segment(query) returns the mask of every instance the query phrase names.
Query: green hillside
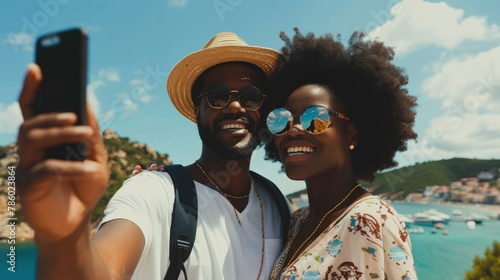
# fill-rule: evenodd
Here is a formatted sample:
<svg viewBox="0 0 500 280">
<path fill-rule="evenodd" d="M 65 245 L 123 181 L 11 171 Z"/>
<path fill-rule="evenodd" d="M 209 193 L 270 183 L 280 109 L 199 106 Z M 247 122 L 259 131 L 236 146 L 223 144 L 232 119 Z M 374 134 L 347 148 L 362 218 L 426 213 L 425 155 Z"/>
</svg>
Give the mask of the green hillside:
<svg viewBox="0 0 500 280">
<path fill-rule="evenodd" d="M 129 178 L 134 164 L 140 164 L 145 169 L 145 164 L 149 161 L 154 161 L 160 164 L 166 165 L 171 164 L 168 154 L 159 153 L 144 144 L 132 141 L 126 137 L 121 137 L 111 131 L 109 131 L 104 133 L 103 139 L 108 153 L 108 166 L 110 170 L 110 182 L 105 193 L 96 206 L 92 216 L 92 222 L 98 222 L 103 216 L 103 212 L 107 204 L 116 191 L 120 188 L 125 180 Z"/>
<path fill-rule="evenodd" d="M 379 173 L 373 182 L 362 182 L 362 186 L 369 189 L 375 194 L 385 194 L 392 199 L 403 199 L 408 193 L 415 192 L 421 192 L 426 186 L 437 185 L 449 185 L 449 183 L 467 177 L 476 177 L 481 172 L 485 171 L 493 173 L 497 179 L 499 175 L 500 160 L 489 160 L 458 158 L 420 163 L 410 166 Z M 288 195 L 288 198 L 293 198 L 307 192 L 304 190 Z"/>
</svg>

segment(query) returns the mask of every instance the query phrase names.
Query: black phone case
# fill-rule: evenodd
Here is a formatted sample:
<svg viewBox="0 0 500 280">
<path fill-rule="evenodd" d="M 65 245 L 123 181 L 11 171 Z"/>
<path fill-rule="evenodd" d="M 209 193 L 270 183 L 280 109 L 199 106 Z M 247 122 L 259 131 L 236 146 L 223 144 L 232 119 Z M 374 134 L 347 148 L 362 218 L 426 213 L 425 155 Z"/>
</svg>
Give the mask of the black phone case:
<svg viewBox="0 0 500 280">
<path fill-rule="evenodd" d="M 77 125 L 82 125 L 87 124 L 86 99 L 87 69 L 87 35 L 82 29 L 71 29 L 42 36 L 36 41 L 36 62 L 40 67 L 42 71 L 42 82 L 38 91 L 34 110 L 39 114 L 53 112 L 73 112 L 78 116 Z M 88 151 L 88 145 L 84 142 L 79 143 L 71 143 L 52 147 L 46 150 L 46 158 L 53 158 L 67 160 L 80 161 L 84 159 Z"/>
</svg>

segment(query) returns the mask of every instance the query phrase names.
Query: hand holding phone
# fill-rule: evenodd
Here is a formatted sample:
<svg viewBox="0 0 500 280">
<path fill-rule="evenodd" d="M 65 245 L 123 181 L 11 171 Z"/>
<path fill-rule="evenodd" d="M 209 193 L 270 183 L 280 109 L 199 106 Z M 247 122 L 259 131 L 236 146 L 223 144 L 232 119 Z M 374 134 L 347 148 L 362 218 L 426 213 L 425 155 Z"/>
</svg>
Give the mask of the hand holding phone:
<svg viewBox="0 0 500 280">
<path fill-rule="evenodd" d="M 87 125 L 86 98 L 87 68 L 87 35 L 82 29 L 71 29 L 42 36 L 36 41 L 36 62 L 40 67 L 42 71 L 42 82 L 38 91 L 34 109 L 37 114 L 56 112 L 74 112 L 77 116 L 77 121 L 76 125 Z M 79 143 L 70 143 L 53 147 L 46 150 L 46 157 L 67 160 L 84 160 L 88 149 L 86 143 L 81 142 Z"/>
</svg>

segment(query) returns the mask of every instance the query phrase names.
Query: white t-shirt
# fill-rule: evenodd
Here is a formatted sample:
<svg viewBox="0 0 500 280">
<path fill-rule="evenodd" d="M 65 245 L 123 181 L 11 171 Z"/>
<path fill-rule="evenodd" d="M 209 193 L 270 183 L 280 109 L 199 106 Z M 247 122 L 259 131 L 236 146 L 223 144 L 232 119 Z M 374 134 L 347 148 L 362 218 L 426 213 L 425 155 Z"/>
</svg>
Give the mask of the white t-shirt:
<svg viewBox="0 0 500 280">
<path fill-rule="evenodd" d="M 197 231 L 193 249 L 185 265 L 188 279 L 226 279 L 230 280 L 239 279 L 256 279 L 260 268 L 262 252 L 262 230 L 261 209 L 256 189 L 259 193 L 263 203 L 265 240 L 264 261 L 260 279 L 267 279 L 270 273 L 275 260 L 282 248 L 282 237 L 281 220 L 278 209 L 269 193 L 259 184 L 254 182 L 251 189 L 248 204 L 244 211 L 238 214 L 241 224 L 237 221 L 233 206 L 221 195 L 216 191 L 195 181 L 198 200 L 198 214 Z M 166 172 L 144 172 L 126 180 L 108 204 L 102 224 L 115 219 L 123 219 L 130 220 L 138 226 L 144 235 L 145 243 L 144 249 L 132 279 L 144 279 L 148 280 L 163 279 L 169 265 L 169 241 L 171 218 L 175 196 L 171 178 Z M 185 279 L 182 270 L 178 279 Z"/>
</svg>

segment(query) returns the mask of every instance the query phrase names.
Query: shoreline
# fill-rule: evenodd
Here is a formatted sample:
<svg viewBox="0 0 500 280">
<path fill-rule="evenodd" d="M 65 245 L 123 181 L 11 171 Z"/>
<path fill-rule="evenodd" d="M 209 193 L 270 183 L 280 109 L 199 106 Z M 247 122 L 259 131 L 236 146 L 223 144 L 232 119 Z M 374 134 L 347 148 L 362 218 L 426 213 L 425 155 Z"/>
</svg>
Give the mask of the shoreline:
<svg viewBox="0 0 500 280">
<path fill-rule="evenodd" d="M 462 207 L 471 208 L 481 208 L 484 210 L 488 210 L 500 212 L 500 205 L 488 204 L 477 204 L 463 203 L 449 202 L 445 202 L 441 204 L 448 205 L 454 205 Z"/>
<path fill-rule="evenodd" d="M 402 200 L 386 200 L 391 204 L 395 203 L 402 204 L 412 204 L 427 205 L 431 206 L 434 205 L 438 206 L 461 207 L 471 209 L 477 209 L 483 211 L 488 211 L 492 214 L 497 214 L 500 220 L 500 204 L 482 204 L 478 203 L 474 204 L 470 203 L 450 202 L 419 202 L 415 201 L 413 202 L 409 202 Z M 302 202 L 298 204 L 293 200 L 291 203 L 294 210 L 307 205 L 307 202 Z"/>
<path fill-rule="evenodd" d="M 399 203 L 407 203 L 412 204 L 412 203 L 416 204 L 431 205 L 435 205 L 454 206 L 468 208 L 473 208 L 500 212 L 500 205 L 488 204 L 478 204 L 480 203 L 473 204 L 469 203 L 449 202 L 428 202 L 424 203 L 414 202 L 396 201 Z"/>
<path fill-rule="evenodd" d="M 465 208 L 471 210 L 477 209 L 477 210 L 490 212 L 489 213 L 489 215 L 494 216 L 496 216 L 500 221 L 500 205 L 494 204 L 474 204 L 470 203 L 448 202 L 416 202 L 396 201 L 391 201 L 391 205 L 392 203 L 407 204 L 415 204 L 433 206 L 433 205 L 438 206 L 458 207 Z"/>
</svg>

